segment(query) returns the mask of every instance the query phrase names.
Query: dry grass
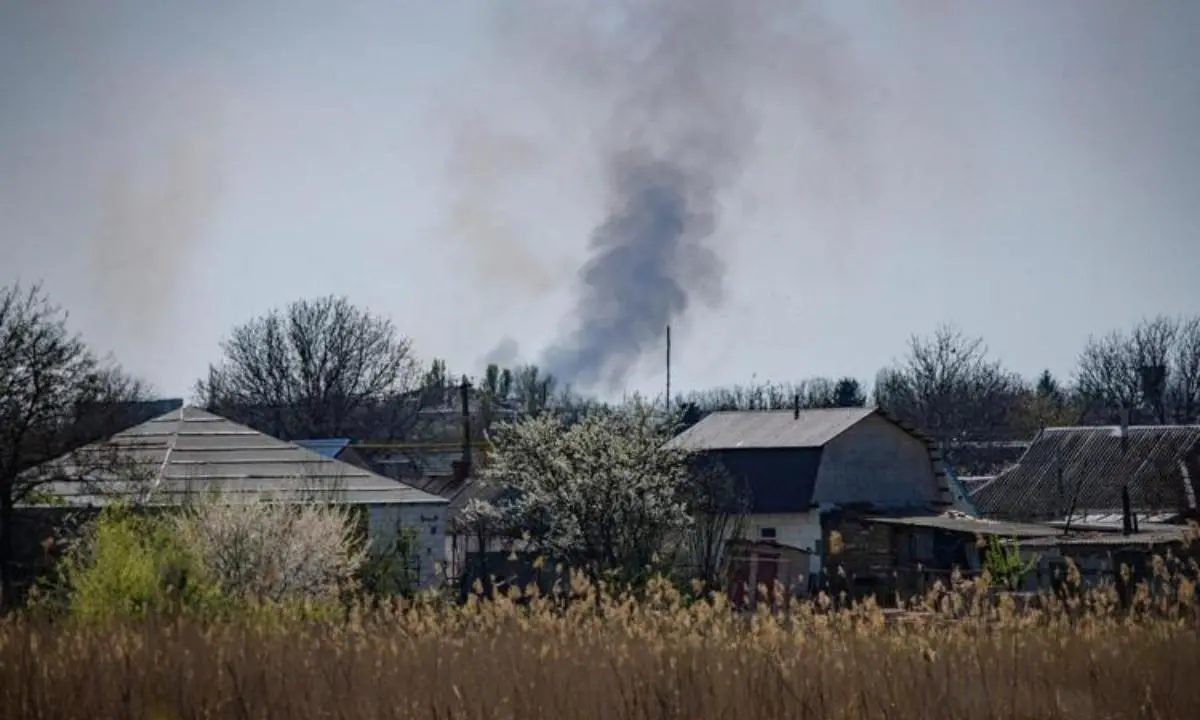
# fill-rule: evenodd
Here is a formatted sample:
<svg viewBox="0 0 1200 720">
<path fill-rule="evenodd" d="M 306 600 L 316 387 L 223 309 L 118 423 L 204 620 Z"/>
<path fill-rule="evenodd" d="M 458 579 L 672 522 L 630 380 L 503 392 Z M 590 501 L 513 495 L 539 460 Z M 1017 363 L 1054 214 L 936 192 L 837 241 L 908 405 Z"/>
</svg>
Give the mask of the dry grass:
<svg viewBox="0 0 1200 720">
<path fill-rule="evenodd" d="M 640 599 L 609 597 L 577 582 L 572 604 L 540 597 L 469 603 L 460 607 L 427 603 L 368 613 L 351 612 L 347 621 L 334 623 L 266 618 L 210 623 L 183 619 L 83 626 L 25 619 L 0 626 L 0 716 L 17 718 L 546 718 L 612 720 L 619 718 L 889 718 L 1200 718 L 1200 649 L 1191 584 L 1179 583 L 1168 597 L 1152 600 L 1144 594 L 1136 613 L 1117 612 L 1110 593 L 1094 593 L 1067 606 L 1050 603 L 1043 610 L 1015 613 L 1010 603 L 984 604 L 976 588 L 965 587 L 897 623 L 870 605 L 833 613 L 814 605 L 799 605 L 785 616 L 732 614 L 721 600 L 688 603 L 664 583 Z"/>
</svg>

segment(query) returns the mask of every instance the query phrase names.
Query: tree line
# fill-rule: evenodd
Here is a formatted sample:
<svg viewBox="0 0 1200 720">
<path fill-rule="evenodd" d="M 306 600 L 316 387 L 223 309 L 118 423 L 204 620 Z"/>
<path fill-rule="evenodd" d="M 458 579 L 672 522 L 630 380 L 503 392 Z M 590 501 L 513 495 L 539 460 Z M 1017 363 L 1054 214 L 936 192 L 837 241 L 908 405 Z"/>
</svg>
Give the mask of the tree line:
<svg viewBox="0 0 1200 720">
<path fill-rule="evenodd" d="M 1152 317 L 1131 328 L 1092 338 L 1082 347 L 1074 377 L 1062 381 L 1048 371 L 1033 379 L 1022 378 L 991 357 L 983 341 L 947 325 L 928 338 L 912 337 L 905 356 L 880 372 L 870 391 L 856 378 L 815 378 L 793 382 L 734 385 L 679 394 L 670 403 L 686 425 L 716 410 L 851 407 L 874 404 L 920 429 L 946 447 L 1008 439 L 1027 439 L 1043 426 L 1100 423 L 1200 423 L 1200 316 L 1189 318 Z M 442 359 L 420 362 L 409 339 L 388 319 L 338 296 L 299 300 L 235 327 L 220 344 L 220 356 L 196 385 L 193 401 L 229 418 L 280 438 L 346 437 L 421 440 L 448 429 L 429 408 L 453 407 L 462 382 L 467 379 L 482 411 L 484 428 L 495 418 L 554 416 L 580 419 L 604 407 L 533 365 L 505 368 L 490 366 L 477 378 L 451 372 Z M 37 469 L 49 460 L 121 427 L 123 404 L 147 398 L 146 385 L 124 372 L 114 360 L 97 356 L 67 324 L 67 313 L 37 285 L 0 288 L 0 563 L 5 587 L 9 585 L 17 508 L 35 501 L 46 480 Z"/>
</svg>

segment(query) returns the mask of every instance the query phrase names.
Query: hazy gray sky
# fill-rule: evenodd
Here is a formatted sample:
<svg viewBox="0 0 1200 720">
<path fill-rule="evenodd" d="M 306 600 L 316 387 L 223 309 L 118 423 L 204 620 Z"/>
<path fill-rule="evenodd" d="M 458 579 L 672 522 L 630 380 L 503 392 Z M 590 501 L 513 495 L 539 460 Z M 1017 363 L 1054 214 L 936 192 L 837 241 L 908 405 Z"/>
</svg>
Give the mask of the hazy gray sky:
<svg viewBox="0 0 1200 720">
<path fill-rule="evenodd" d="M 511 337 L 531 360 L 567 331 L 590 234 L 607 214 L 606 164 L 615 124 L 644 81 L 637 54 L 646 42 L 601 0 L 230 2 L 0 0 L 0 282 L 42 280 L 88 339 L 169 394 L 187 393 L 232 325 L 299 297 L 337 293 L 392 317 L 421 353 L 473 371 L 502 338 Z M 744 0 L 761 17 L 743 24 L 739 49 L 689 47 L 691 62 L 729 71 L 717 111 L 738 117 L 738 170 L 721 176 L 713 249 L 727 267 L 722 287 L 675 324 L 676 387 L 850 373 L 865 379 L 902 351 L 907 337 L 950 321 L 979 336 L 1012 368 L 1031 374 L 1044 366 L 1067 374 L 1086 335 L 1131 323 L 1146 314 L 1200 311 L 1200 3 L 1190 0 L 960 0 Z M 655 354 L 629 388 L 659 389 L 662 359 Z M 683 0 L 653 0 L 667 20 Z M 695 4 L 727 13 L 732 0 L 703 0 Z"/>
</svg>

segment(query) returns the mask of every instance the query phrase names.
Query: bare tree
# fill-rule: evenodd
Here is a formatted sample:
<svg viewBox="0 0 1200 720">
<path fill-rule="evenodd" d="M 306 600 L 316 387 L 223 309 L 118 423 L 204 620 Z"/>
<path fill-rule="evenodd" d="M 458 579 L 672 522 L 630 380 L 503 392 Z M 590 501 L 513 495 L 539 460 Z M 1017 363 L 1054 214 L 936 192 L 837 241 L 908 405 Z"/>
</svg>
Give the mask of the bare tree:
<svg viewBox="0 0 1200 720">
<path fill-rule="evenodd" d="M 99 361 L 76 334 L 67 329 L 67 314 L 50 300 L 39 284 L 27 287 L 15 285 L 0 290 L 0 589 L 5 603 L 12 603 L 19 567 L 17 527 L 21 508 L 40 501 L 44 485 L 62 477 L 47 469 L 53 459 L 122 428 L 124 404 L 142 397 L 143 388 L 110 364 Z"/>
<path fill-rule="evenodd" d="M 859 381 L 848 376 L 835 380 L 822 376 L 793 382 L 754 382 L 744 385 L 731 385 L 682 395 L 672 403 L 678 407 L 693 407 L 701 416 L 711 412 L 723 411 L 772 410 L 790 409 L 798 402 L 801 408 L 808 409 L 843 407 L 857 407 L 865 405 L 866 399 Z"/>
<path fill-rule="evenodd" d="M 1025 393 L 1020 412 L 1014 426 L 1016 436 L 1026 438 L 1033 437 L 1040 430 L 1047 427 L 1072 425 L 1078 423 L 1081 415 L 1077 394 L 1069 388 L 1063 386 L 1049 370 L 1044 370 L 1039 377 L 1032 392 Z"/>
<path fill-rule="evenodd" d="M 939 327 L 932 338 L 910 338 L 908 358 L 896 365 L 881 372 L 876 384 L 876 403 L 899 418 L 915 425 L 946 445 L 959 440 L 991 440 L 1009 433 L 1026 389 L 1018 376 L 1005 370 L 998 361 L 990 359 L 982 339 L 969 337 L 950 325 Z"/>
<path fill-rule="evenodd" d="M 702 581 L 709 590 L 725 590 L 728 584 L 729 556 L 727 550 L 729 543 L 744 537 L 747 516 L 751 509 L 751 497 L 745 482 L 729 474 L 722 466 L 698 456 L 693 464 L 693 475 L 685 493 L 688 512 L 693 520 L 687 534 L 687 554 L 693 578 Z"/>
<path fill-rule="evenodd" d="M 1122 410 L 1128 411 L 1131 422 L 1150 422 L 1165 423 L 1173 420 L 1187 422 L 1195 417 L 1200 384 L 1200 319 L 1181 321 L 1163 315 L 1140 322 L 1131 332 L 1113 331 L 1099 338 L 1090 338 L 1080 356 L 1077 373 L 1079 391 L 1087 403 L 1092 419 L 1104 422 L 1117 422 Z"/>
<path fill-rule="evenodd" d="M 236 328 L 222 346 L 225 358 L 198 387 L 198 393 L 212 409 L 264 432 L 283 438 L 378 435 L 379 428 L 403 422 L 412 410 L 412 391 L 419 386 L 419 371 L 408 340 L 400 336 L 390 321 L 352 305 L 345 297 L 330 297 L 292 302 L 284 311 L 274 311 Z"/>
<path fill-rule="evenodd" d="M 1168 389 L 1169 404 L 1173 408 L 1176 422 L 1183 423 L 1200 423 L 1200 316 L 1195 316 L 1180 323 L 1174 348 L 1171 378 Z"/>
<path fill-rule="evenodd" d="M 537 416 L 552 406 L 557 384 L 556 378 L 550 374 L 542 373 L 537 365 L 527 365 L 517 368 L 513 374 L 512 391 L 516 402 L 521 412 L 528 416 Z"/>
</svg>

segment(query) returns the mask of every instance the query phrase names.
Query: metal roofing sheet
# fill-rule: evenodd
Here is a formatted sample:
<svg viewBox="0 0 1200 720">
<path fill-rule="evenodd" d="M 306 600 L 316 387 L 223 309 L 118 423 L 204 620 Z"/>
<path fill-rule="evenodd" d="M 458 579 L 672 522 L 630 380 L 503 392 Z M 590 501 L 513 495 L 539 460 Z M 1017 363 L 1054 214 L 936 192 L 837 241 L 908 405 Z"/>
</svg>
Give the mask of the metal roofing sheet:
<svg viewBox="0 0 1200 720">
<path fill-rule="evenodd" d="M 1101 546 L 1110 548 L 1114 547 L 1131 546 L 1142 547 L 1171 544 L 1185 542 L 1189 539 L 1189 528 L 1179 527 L 1172 530 L 1158 530 L 1127 535 L 1112 532 L 1102 533 L 1074 534 L 1066 536 L 1059 535 L 1033 539 L 1021 543 L 1022 547 L 1031 548 L 1039 547 L 1082 546 Z"/>
<path fill-rule="evenodd" d="M 294 443 L 299 446 L 328 458 L 336 458 L 352 441 L 348 438 L 323 438 L 321 439 L 314 439 L 298 440 Z"/>
<path fill-rule="evenodd" d="M 1046 525 L 1003 522 L 970 517 L 956 513 L 952 514 L 896 517 L 892 516 L 876 516 L 869 518 L 876 523 L 939 529 L 953 532 L 1023 538 L 1046 537 L 1061 534 L 1062 530 Z"/>
<path fill-rule="evenodd" d="M 64 456 L 37 470 L 55 478 L 45 489 L 73 502 L 84 502 L 133 491 L 124 480 L 129 477 L 141 478 L 140 489 L 148 482 L 160 486 L 167 495 L 218 490 L 227 493 L 330 493 L 341 502 L 380 504 L 446 504 L 445 499 L 399 482 L 258 432 L 196 408 L 185 407 Z"/>
<path fill-rule="evenodd" d="M 1032 519 L 1062 518 L 1074 500 L 1074 512 L 1110 512 L 1122 508 L 1122 487 L 1128 484 L 1134 510 L 1184 510 L 1195 504 L 1195 490 L 1191 480 L 1197 476 L 1200 447 L 1200 426 L 1148 426 L 1128 428 L 1127 439 L 1123 444 L 1118 427 L 1078 427 L 1048 428 L 1038 435 L 1017 464 L 977 490 L 971 497 L 982 514 L 998 517 Z"/>
<path fill-rule="evenodd" d="M 819 448 L 876 411 L 868 408 L 802 409 L 797 417 L 792 410 L 768 411 L 723 411 L 709 414 L 698 423 L 671 440 L 672 445 L 700 450 L 716 450 L 762 448 Z"/>
</svg>

